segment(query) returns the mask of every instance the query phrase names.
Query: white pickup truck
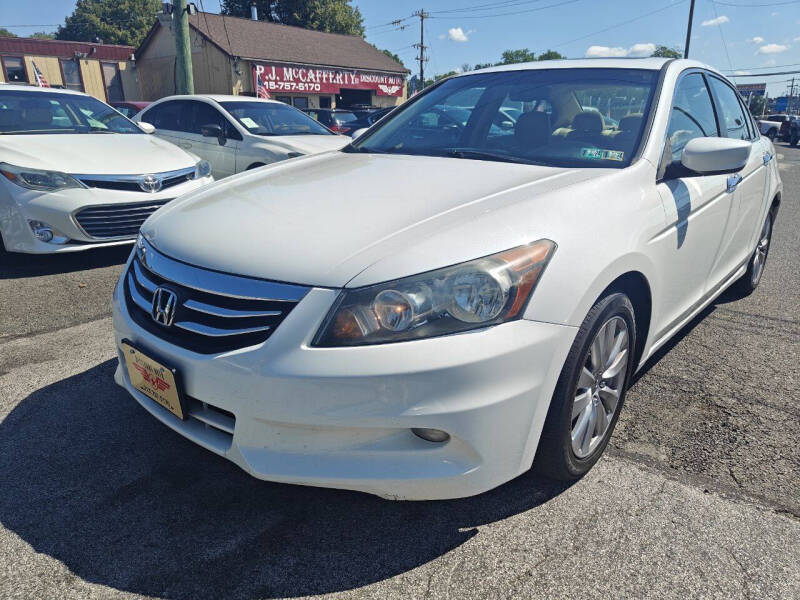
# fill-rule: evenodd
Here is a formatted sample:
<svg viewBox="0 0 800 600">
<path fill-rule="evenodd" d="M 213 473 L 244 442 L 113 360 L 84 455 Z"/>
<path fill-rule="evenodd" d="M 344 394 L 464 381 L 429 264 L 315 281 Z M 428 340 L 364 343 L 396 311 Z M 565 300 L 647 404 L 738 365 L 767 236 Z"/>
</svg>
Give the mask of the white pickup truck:
<svg viewBox="0 0 800 600">
<path fill-rule="evenodd" d="M 786 127 L 782 127 L 784 123 L 794 120 L 797 117 L 783 114 L 774 114 L 768 116 L 763 119 L 758 120 L 760 130 L 761 134 L 770 138 L 770 140 L 781 139 L 785 138 L 788 133 L 788 124 Z"/>
</svg>

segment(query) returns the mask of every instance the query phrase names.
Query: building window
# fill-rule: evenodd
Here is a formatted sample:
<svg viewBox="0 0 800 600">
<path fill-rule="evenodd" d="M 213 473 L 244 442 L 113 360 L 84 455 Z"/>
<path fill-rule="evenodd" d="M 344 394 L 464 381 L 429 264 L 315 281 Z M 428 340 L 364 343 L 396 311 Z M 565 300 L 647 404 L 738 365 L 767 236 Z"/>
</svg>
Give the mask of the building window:
<svg viewBox="0 0 800 600">
<path fill-rule="evenodd" d="M 121 78 L 118 64 L 114 63 L 102 63 L 102 67 L 103 77 L 106 89 L 107 98 L 109 102 L 121 101 L 125 100 L 123 91 Z"/>
<path fill-rule="evenodd" d="M 23 59 L 22 57 L 17 57 L 5 56 L 1 58 L 4 69 L 6 82 L 10 83 L 27 82 L 27 75 Z"/>
<path fill-rule="evenodd" d="M 292 100 L 290 96 L 276 96 L 275 99 L 276 100 L 283 103 L 292 105 L 291 104 L 291 100 Z"/>
<path fill-rule="evenodd" d="M 294 97 L 292 100 L 293 106 L 299 109 L 307 109 L 309 106 L 309 102 L 307 97 Z"/>
<path fill-rule="evenodd" d="M 320 108 L 331 108 L 332 106 L 332 101 L 330 96 L 320 96 L 319 99 L 319 104 Z"/>
<path fill-rule="evenodd" d="M 63 78 L 63 83 L 65 88 L 82 92 L 84 91 L 83 85 L 81 77 L 79 64 L 75 60 L 60 59 Z"/>
</svg>

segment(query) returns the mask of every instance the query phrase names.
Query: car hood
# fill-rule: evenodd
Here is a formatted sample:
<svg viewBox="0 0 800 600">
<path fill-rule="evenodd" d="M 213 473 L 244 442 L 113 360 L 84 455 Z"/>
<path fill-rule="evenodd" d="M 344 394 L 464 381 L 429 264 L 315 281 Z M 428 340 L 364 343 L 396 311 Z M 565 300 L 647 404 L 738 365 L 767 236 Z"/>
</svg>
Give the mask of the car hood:
<svg viewBox="0 0 800 600">
<path fill-rule="evenodd" d="M 506 203 L 537 196 L 596 176 L 607 169 L 567 169 L 439 157 L 334 153 L 292 160 L 226 179 L 176 201 L 154 213 L 141 230 L 159 251 L 185 262 L 215 270 L 273 280 L 329 287 L 341 287 L 374 263 L 389 256 L 410 256 L 416 246 L 459 225 L 491 217 L 494 210 Z M 496 237 L 496 251 L 517 245 L 511 232 L 514 222 L 503 222 L 481 231 L 480 236 L 461 236 L 453 246 L 400 263 L 399 270 L 408 269 L 410 274 L 486 255 Z M 461 254 L 453 250 L 463 246 Z"/>
<path fill-rule="evenodd" d="M 52 170 L 75 174 L 139 174 L 164 172 L 192 166 L 196 161 L 194 157 L 176 146 L 153 136 L 144 134 L 54 134 L 50 135 L 5 135 L 0 138 L 0 161 L 26 167 Z"/>
<path fill-rule="evenodd" d="M 352 141 L 351 137 L 340 135 L 296 135 L 292 136 L 271 136 L 262 138 L 272 145 L 283 147 L 290 151 L 300 152 L 304 154 L 314 154 L 331 150 L 338 150 Z"/>
</svg>

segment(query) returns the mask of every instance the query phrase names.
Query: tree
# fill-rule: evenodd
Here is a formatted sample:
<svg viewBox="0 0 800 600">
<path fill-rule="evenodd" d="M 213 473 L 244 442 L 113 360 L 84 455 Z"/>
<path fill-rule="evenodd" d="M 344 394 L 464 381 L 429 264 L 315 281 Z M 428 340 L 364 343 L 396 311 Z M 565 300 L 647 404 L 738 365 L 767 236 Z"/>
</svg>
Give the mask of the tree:
<svg viewBox="0 0 800 600">
<path fill-rule="evenodd" d="M 382 49 L 378 48 L 375 44 L 369 44 L 372 46 L 377 50 L 378 50 L 390 58 L 391 58 L 402 65 L 405 66 L 403 62 L 397 54 L 390 51 L 386 49 Z"/>
<path fill-rule="evenodd" d="M 682 58 L 683 56 L 682 52 L 675 48 L 662 45 L 658 45 L 655 50 L 651 56 L 654 57 L 677 58 Z"/>
<path fill-rule="evenodd" d="M 527 62 L 562 59 L 567 58 L 560 53 L 549 49 L 537 57 L 533 52 L 526 48 L 515 50 L 507 50 L 502 53 L 502 61 L 491 63 L 479 63 L 474 65 L 473 69 L 477 70 L 494 66 L 513 64 Z M 469 65 L 462 65 L 462 69 L 465 70 L 463 67 Z"/>
<path fill-rule="evenodd" d="M 553 60 L 564 59 L 567 57 L 558 52 L 548 49 L 547 51 L 539 55 L 536 60 L 538 61 Z"/>
<path fill-rule="evenodd" d="M 749 106 L 751 113 L 755 116 L 760 117 L 765 111 L 766 100 L 764 96 L 752 94 L 750 99 Z"/>
<path fill-rule="evenodd" d="M 351 0 L 255 0 L 259 20 L 282 23 L 325 32 L 364 36 L 363 18 L 358 8 L 351 5 Z M 221 13 L 226 15 L 250 18 L 252 0 L 221 0 Z"/>
<path fill-rule="evenodd" d="M 65 24 L 59 27 L 55 35 L 55 39 L 92 42 L 98 37 L 105 43 L 138 46 L 155 21 L 156 15 L 161 9 L 161 0 L 156 0 L 78 0 L 74 12 L 65 19 Z"/>
<path fill-rule="evenodd" d="M 0 37 L 17 37 L 17 35 L 5 28 L 0 27 Z"/>
<path fill-rule="evenodd" d="M 30 38 L 37 39 L 55 39 L 55 34 L 53 33 L 48 33 L 41 31 L 43 32 L 36 32 L 31 35 Z"/>
<path fill-rule="evenodd" d="M 515 50 L 506 50 L 501 54 L 502 59 L 500 63 L 505 65 L 535 61 L 536 59 L 535 54 L 527 48 Z"/>
</svg>

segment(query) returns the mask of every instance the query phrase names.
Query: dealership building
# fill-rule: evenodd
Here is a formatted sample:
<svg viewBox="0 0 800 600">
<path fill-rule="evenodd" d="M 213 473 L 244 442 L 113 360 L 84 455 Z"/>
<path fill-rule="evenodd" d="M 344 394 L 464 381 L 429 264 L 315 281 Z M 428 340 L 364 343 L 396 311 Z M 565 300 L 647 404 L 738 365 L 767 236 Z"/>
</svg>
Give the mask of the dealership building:
<svg viewBox="0 0 800 600">
<path fill-rule="evenodd" d="M 407 68 L 359 37 L 328 33 L 273 23 L 200 12 L 189 17 L 194 85 L 196 93 L 232 94 L 267 97 L 285 102 L 300 108 L 344 108 L 355 105 L 394 106 L 405 100 Z M 160 15 L 136 53 L 141 100 L 153 100 L 175 93 L 175 74 L 176 56 L 173 25 L 169 15 Z"/>
<path fill-rule="evenodd" d="M 0 37 L 0 82 L 11 83 L 43 84 L 85 92 L 107 102 L 138 99 L 139 91 L 133 47 L 128 46 L 41 39 L 10 37 Z"/>
</svg>

